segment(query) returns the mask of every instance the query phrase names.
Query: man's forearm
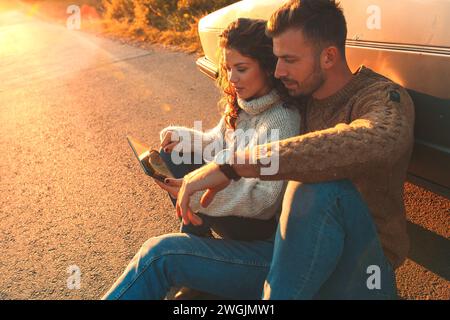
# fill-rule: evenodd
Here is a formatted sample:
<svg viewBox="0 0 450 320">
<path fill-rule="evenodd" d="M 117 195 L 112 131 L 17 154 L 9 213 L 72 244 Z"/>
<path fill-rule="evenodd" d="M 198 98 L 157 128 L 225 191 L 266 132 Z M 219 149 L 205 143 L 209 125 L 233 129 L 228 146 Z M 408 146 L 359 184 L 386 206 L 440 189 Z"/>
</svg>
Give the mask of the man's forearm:
<svg viewBox="0 0 450 320">
<path fill-rule="evenodd" d="M 339 123 L 334 127 L 258 146 L 244 152 L 236 153 L 236 161 L 233 167 L 240 176 L 265 180 L 292 180 L 313 183 L 343 179 L 351 179 L 355 176 L 364 174 L 376 167 L 381 167 L 393 162 L 400 156 L 408 151 L 413 142 L 413 111 L 408 113 L 391 102 L 387 102 L 385 106 L 363 115 L 349 124 Z M 412 109 L 412 104 L 404 103 L 404 109 Z M 271 167 L 276 170 L 266 170 Z M 388 125 L 383 122 L 388 120 Z"/>
<path fill-rule="evenodd" d="M 254 162 L 251 157 L 252 151 L 248 149 L 241 151 L 237 151 L 234 155 L 234 161 L 232 165 L 233 168 L 239 176 L 246 178 L 256 178 L 260 176 L 260 165 Z"/>
</svg>

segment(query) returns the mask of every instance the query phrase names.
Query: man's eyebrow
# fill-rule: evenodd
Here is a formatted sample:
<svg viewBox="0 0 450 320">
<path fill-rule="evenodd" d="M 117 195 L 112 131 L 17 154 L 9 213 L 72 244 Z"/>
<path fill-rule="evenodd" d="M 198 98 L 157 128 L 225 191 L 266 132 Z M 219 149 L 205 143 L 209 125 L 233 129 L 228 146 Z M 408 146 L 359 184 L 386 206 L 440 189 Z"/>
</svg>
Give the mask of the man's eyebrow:
<svg viewBox="0 0 450 320">
<path fill-rule="evenodd" d="M 277 58 L 282 59 L 297 59 L 298 57 L 298 56 L 286 54 L 282 55 L 277 56 Z"/>
</svg>

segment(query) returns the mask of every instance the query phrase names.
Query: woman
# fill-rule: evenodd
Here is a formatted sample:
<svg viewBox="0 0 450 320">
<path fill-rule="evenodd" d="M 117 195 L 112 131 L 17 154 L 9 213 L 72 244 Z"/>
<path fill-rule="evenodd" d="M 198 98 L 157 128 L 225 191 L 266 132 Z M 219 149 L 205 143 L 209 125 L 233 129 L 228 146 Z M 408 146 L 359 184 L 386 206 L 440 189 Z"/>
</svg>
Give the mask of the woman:
<svg viewBox="0 0 450 320">
<path fill-rule="evenodd" d="M 265 20 L 239 19 L 229 25 L 220 37 L 221 58 L 218 84 L 224 92 L 224 97 L 221 101 L 225 108 L 225 112 L 218 125 L 207 133 L 184 127 L 171 126 L 161 130 L 161 154 L 175 177 L 179 178 L 202 165 L 189 164 L 175 165 L 171 159 L 172 149 L 193 151 L 203 156 L 205 161 L 220 158 L 221 153 L 209 152 L 208 146 L 216 145 L 225 149 L 234 143 L 235 149 L 242 149 L 271 141 L 271 133 L 278 129 L 277 141 L 299 134 L 299 112 L 287 104 L 289 97 L 283 84 L 273 76 L 277 61 L 272 51 L 272 40 L 265 35 Z M 243 240 L 267 239 L 273 235 L 277 224 L 275 217 L 286 185 L 283 181 L 262 181 L 258 179 L 242 179 L 232 182 L 224 191 L 216 195 L 207 208 L 200 207 L 201 192 L 191 198 L 191 207 L 197 214 L 202 224 L 198 226 L 182 224 L 181 231 L 201 236 L 211 236 L 210 228 L 223 238 Z M 170 193 L 174 204 L 179 187 L 166 185 L 156 182 Z M 236 132 L 247 134 L 248 141 L 237 141 L 239 136 Z M 177 146 L 180 141 L 176 137 L 189 137 L 183 146 Z M 197 146 L 193 144 L 195 140 L 202 142 Z"/>
<path fill-rule="evenodd" d="M 220 36 L 221 58 L 219 77 L 219 84 L 224 93 L 223 103 L 225 107 L 223 117 L 215 128 L 207 133 L 187 128 L 171 126 L 161 130 L 161 154 L 175 177 L 179 178 L 202 165 L 174 164 L 171 158 L 178 148 L 185 150 L 191 146 L 195 152 L 205 155 L 204 150 L 214 150 L 210 146 L 223 140 L 226 146 L 211 152 L 211 158 L 205 160 L 217 159 L 228 148 L 242 149 L 256 145 L 284 139 L 299 134 L 300 116 L 298 110 L 290 106 L 284 87 L 274 76 L 277 60 L 272 51 L 272 40 L 265 35 L 265 20 L 239 19 L 229 25 Z M 197 215 L 196 226 L 183 224 L 181 231 L 196 236 L 210 236 L 211 229 L 225 239 L 245 241 L 268 241 L 274 234 L 277 223 L 276 216 L 280 209 L 286 182 L 242 178 L 236 181 L 232 181 L 228 187 L 215 195 L 214 200 L 204 209 L 200 204 L 201 193 L 192 196 L 190 206 Z M 169 266 L 161 261 L 161 251 L 172 256 L 180 252 L 176 240 L 177 235 L 171 235 L 169 241 L 164 241 L 164 236 L 149 239 L 132 261 L 125 272 L 104 297 L 104 299 L 163 299 L 171 287 L 187 285 L 181 280 L 167 280 L 185 276 L 182 268 L 193 268 L 187 264 L 177 262 L 177 266 Z M 155 180 L 160 186 L 171 194 L 173 202 L 179 190 L 179 184 L 168 185 Z M 231 134 L 239 131 L 247 134 L 248 139 L 240 140 Z M 214 282 L 213 276 L 204 275 L 204 281 Z M 179 255 L 182 260 L 198 251 L 188 250 L 190 255 Z M 175 139 L 175 132 L 179 136 L 192 138 L 183 140 Z M 191 142 L 196 139 L 201 140 L 200 147 Z M 272 136 L 273 131 L 277 129 L 278 135 Z M 194 286 L 199 290 L 203 286 Z M 223 241 L 217 239 L 210 241 Z"/>
</svg>

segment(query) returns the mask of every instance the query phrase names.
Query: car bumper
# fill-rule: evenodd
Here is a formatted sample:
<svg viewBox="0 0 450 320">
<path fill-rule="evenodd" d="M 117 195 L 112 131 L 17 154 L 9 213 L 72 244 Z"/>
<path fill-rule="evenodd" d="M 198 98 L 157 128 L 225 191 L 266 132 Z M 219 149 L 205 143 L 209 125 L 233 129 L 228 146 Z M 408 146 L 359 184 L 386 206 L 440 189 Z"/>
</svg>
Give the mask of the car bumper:
<svg viewBox="0 0 450 320">
<path fill-rule="evenodd" d="M 208 59 L 205 57 L 200 57 L 196 62 L 196 64 L 200 71 L 205 74 L 209 77 L 213 79 L 217 79 L 218 75 L 218 70 L 216 65 Z"/>
</svg>

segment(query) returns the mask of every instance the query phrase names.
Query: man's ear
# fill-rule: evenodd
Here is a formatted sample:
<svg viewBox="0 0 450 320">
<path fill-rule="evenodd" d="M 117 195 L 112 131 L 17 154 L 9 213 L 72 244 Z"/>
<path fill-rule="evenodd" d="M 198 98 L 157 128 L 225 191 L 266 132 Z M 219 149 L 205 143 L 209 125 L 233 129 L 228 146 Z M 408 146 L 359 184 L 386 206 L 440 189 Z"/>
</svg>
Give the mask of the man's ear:
<svg viewBox="0 0 450 320">
<path fill-rule="evenodd" d="M 320 62 L 321 60 L 321 67 L 326 70 L 332 68 L 336 63 L 339 58 L 339 52 L 338 48 L 334 46 L 330 46 L 322 50 L 321 57 Z"/>
</svg>

